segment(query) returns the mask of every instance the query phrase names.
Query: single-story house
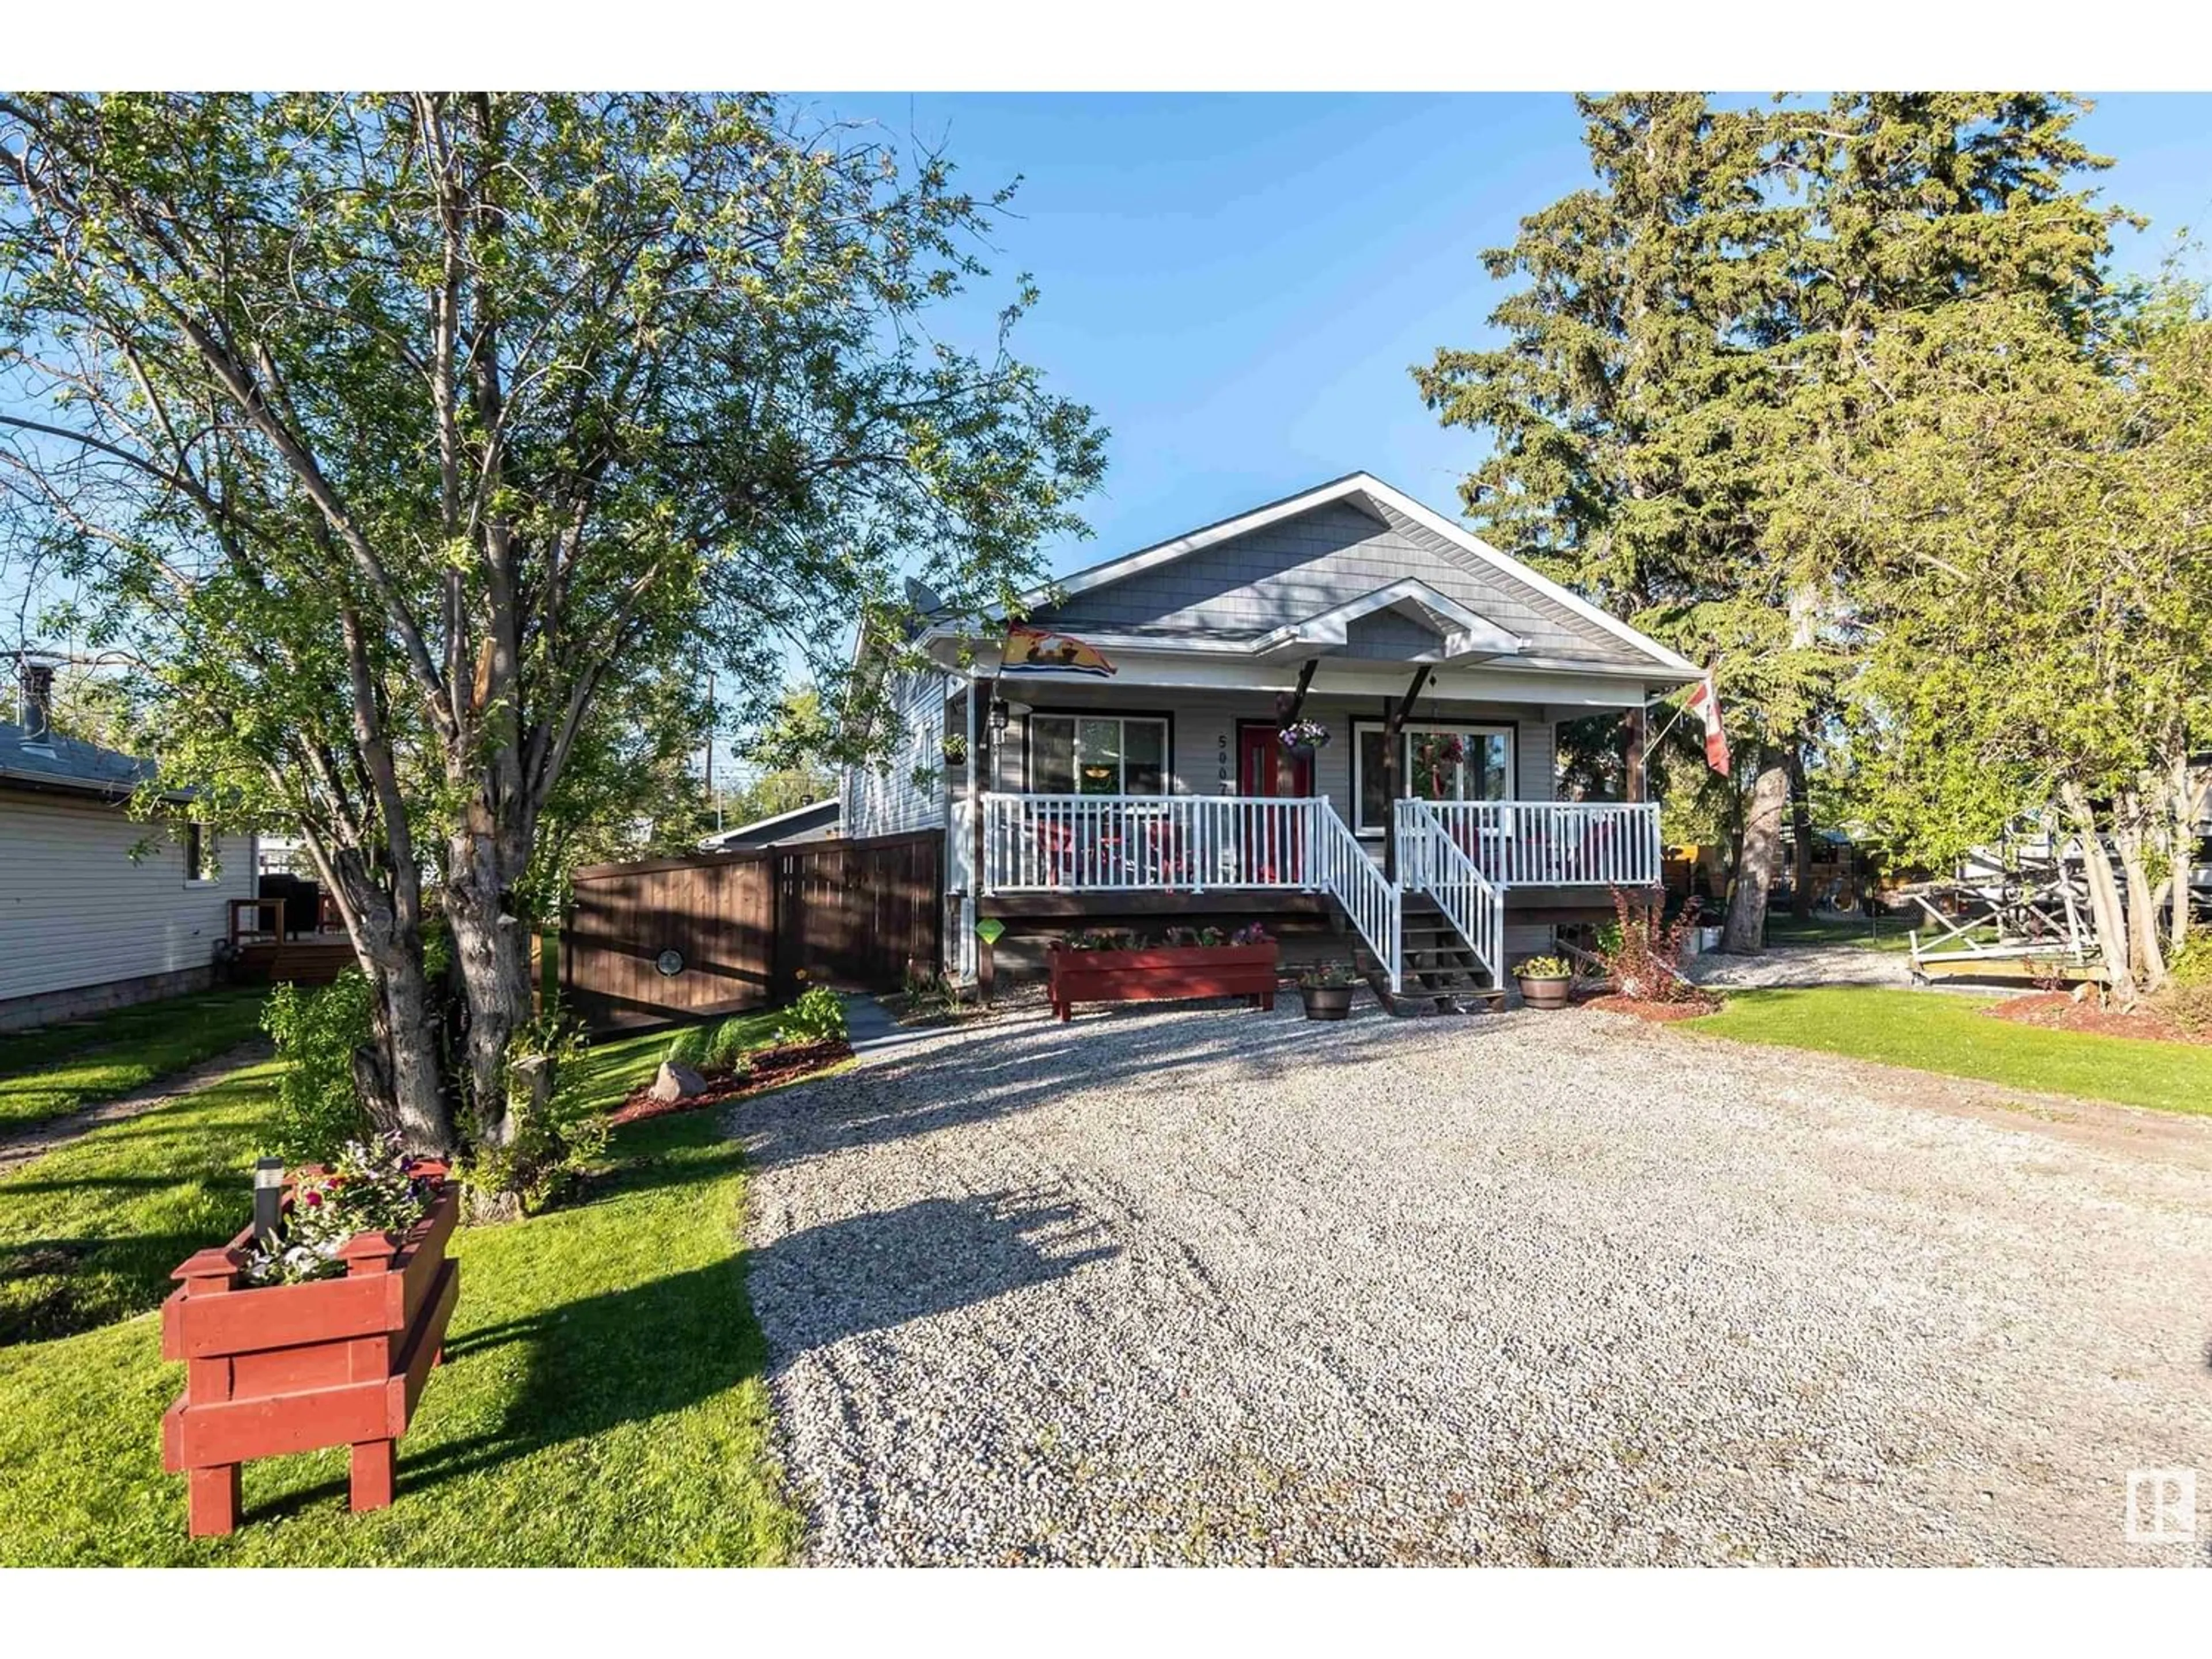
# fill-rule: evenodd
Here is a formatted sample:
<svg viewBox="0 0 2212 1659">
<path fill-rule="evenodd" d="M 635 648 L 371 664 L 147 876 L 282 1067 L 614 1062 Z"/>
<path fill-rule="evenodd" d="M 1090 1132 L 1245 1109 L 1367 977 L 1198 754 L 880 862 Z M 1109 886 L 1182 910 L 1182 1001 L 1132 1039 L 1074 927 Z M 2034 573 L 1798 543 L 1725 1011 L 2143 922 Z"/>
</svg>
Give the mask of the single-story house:
<svg viewBox="0 0 2212 1659">
<path fill-rule="evenodd" d="M 841 801 L 833 797 L 716 832 L 702 839 L 699 844 L 702 851 L 723 852 L 823 840 L 836 835 L 840 829 Z"/>
<path fill-rule="evenodd" d="M 131 814 L 129 799 L 153 774 L 151 763 L 55 732 L 50 724 L 51 670 L 35 665 L 24 672 L 21 723 L 0 722 L 0 1030 L 19 1029 L 132 1002 L 204 989 L 214 981 L 217 944 L 228 937 L 229 901 L 256 896 L 256 850 L 251 836 L 219 836 L 192 821 L 189 792 L 167 793 L 163 819 L 150 822 Z"/>
<path fill-rule="evenodd" d="M 1237 920 L 1323 927 L 1350 935 L 1376 988 L 1397 1002 L 1442 1004 L 1503 984 L 1510 963 L 1550 944 L 1556 926 L 1610 915 L 1609 889 L 1656 890 L 1662 877 L 1658 813 L 1632 769 L 1626 802 L 1559 801 L 1553 737 L 1558 723 L 1604 710 L 1641 711 L 1650 699 L 1700 678 L 1698 666 L 1378 478 L 1361 471 L 1077 572 L 1027 597 L 1017 617 L 977 628 L 927 612 L 908 642 L 933 663 L 895 684 L 897 758 L 885 767 L 848 770 L 839 792 L 846 834 L 860 837 L 938 827 L 946 831 L 949 968 L 989 973 L 994 948 L 976 927 L 1004 941 L 1090 927 Z M 860 640 L 858 662 L 884 642 Z"/>
</svg>

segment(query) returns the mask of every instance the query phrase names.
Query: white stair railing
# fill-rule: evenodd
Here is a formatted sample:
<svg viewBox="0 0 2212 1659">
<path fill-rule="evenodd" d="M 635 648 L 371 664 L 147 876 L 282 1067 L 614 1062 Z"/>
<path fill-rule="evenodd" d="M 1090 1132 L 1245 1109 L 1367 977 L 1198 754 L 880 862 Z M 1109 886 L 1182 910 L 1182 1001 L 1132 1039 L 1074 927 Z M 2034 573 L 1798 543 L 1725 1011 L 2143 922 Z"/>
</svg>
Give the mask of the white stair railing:
<svg viewBox="0 0 2212 1659">
<path fill-rule="evenodd" d="M 1430 896 L 1489 974 L 1492 985 L 1503 985 L 1503 890 L 1484 875 L 1449 831 L 1434 804 L 1416 798 L 1395 801 L 1393 830 L 1401 889 Z"/>
<path fill-rule="evenodd" d="M 1305 800 L 1310 830 L 1307 840 L 1316 884 L 1328 891 L 1337 902 L 1383 969 L 1394 995 L 1402 988 L 1402 936 L 1401 924 L 1401 889 L 1393 884 L 1325 797 Z"/>
</svg>

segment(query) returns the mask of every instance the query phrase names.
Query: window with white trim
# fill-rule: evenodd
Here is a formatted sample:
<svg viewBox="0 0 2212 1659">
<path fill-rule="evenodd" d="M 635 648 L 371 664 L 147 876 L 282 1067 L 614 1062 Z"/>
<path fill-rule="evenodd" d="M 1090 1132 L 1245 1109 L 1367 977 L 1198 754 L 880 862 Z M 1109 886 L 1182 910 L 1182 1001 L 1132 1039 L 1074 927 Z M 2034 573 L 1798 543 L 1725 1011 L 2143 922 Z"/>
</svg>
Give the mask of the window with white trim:
<svg viewBox="0 0 2212 1659">
<path fill-rule="evenodd" d="M 189 820 L 185 828 L 185 877 L 188 883 L 200 884 L 211 883 L 220 879 L 217 840 L 204 823 Z"/>
<path fill-rule="evenodd" d="M 1407 796 L 1431 800 L 1498 800 L 1512 799 L 1515 772 L 1515 729 L 1511 726 L 1410 721 L 1401 731 L 1401 775 Z M 1353 763 L 1354 832 L 1364 836 L 1381 836 L 1389 829 L 1391 816 L 1385 765 L 1384 728 L 1381 722 L 1354 722 Z"/>
<path fill-rule="evenodd" d="M 1167 791 L 1168 724 L 1164 718 L 1034 713 L 1028 718 L 1030 793 L 1105 795 L 1164 795 Z"/>
</svg>

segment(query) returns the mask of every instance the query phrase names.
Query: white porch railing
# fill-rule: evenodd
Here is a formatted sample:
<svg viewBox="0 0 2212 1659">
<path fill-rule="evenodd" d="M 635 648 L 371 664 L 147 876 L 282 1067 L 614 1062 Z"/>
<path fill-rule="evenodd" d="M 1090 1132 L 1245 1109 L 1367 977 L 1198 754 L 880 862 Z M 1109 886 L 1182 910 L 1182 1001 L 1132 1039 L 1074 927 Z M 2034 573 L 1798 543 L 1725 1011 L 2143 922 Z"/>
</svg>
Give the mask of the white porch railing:
<svg viewBox="0 0 2212 1659">
<path fill-rule="evenodd" d="M 1400 799 L 1394 804 L 1394 826 L 1401 890 L 1429 894 L 1490 974 L 1492 984 L 1504 984 L 1504 895 L 1501 888 L 1485 876 L 1449 833 L 1432 803 L 1419 799 Z"/>
<path fill-rule="evenodd" d="M 1328 801 L 1298 798 L 1176 796 L 1103 796 L 988 793 L 984 797 L 984 890 L 1106 892 L 1147 890 L 1198 891 L 1225 888 L 1314 888 L 1321 884 L 1310 865 L 1313 808 L 1328 809 Z"/>
<path fill-rule="evenodd" d="M 1235 889 L 1283 889 L 1327 893 L 1334 896 L 1399 988 L 1398 891 L 1325 798 L 993 794 L 983 797 L 983 890 L 988 894 L 1043 891 L 1112 894 L 1143 890 L 1205 891 Z"/>
<path fill-rule="evenodd" d="M 1652 886 L 1662 877 L 1659 811 L 1656 803 L 1538 803 L 1507 802 L 1428 802 L 1445 832 L 1485 878 L 1499 887 L 1544 885 Z"/>
</svg>

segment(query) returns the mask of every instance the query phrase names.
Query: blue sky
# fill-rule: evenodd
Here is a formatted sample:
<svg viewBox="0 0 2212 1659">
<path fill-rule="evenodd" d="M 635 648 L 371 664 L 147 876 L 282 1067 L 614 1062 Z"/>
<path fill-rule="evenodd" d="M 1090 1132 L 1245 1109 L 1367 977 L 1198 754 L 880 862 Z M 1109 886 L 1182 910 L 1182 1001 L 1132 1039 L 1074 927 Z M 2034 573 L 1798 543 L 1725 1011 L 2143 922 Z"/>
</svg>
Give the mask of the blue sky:
<svg viewBox="0 0 2212 1659">
<path fill-rule="evenodd" d="M 1477 434 L 1441 429 L 1417 398 L 1406 370 L 1442 344 L 1478 344 L 1499 290 L 1479 264 L 1480 250 L 1511 240 L 1518 218 L 1589 180 L 1572 101 L 1564 94 L 1377 95 L 1070 95 L 820 94 L 805 100 L 816 109 L 940 143 L 977 191 L 1021 173 L 1024 182 L 998 239 L 991 295 L 1024 269 L 1038 279 L 1043 300 L 1018 332 L 1017 349 L 1066 392 L 1093 404 L 1113 433 L 1106 485 L 1087 508 L 1097 539 L 1057 550 L 1056 572 L 1138 547 L 1352 470 L 1368 469 L 1447 513 L 1456 513 L 1455 483 L 1484 451 Z M 2154 269 L 2179 227 L 2212 221 L 2212 97 L 2118 94 L 2101 100 L 2077 131 L 2118 164 L 2102 178 L 2106 196 L 2152 218 L 2147 234 L 2122 234 L 2122 267 Z"/>
</svg>

